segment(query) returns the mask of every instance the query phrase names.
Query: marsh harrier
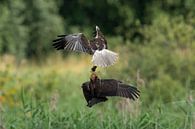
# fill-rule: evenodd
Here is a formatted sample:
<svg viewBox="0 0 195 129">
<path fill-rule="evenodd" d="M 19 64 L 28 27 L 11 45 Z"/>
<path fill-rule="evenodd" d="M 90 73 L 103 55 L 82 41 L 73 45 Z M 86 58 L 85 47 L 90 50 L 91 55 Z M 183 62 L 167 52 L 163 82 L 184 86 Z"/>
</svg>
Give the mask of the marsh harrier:
<svg viewBox="0 0 195 129">
<path fill-rule="evenodd" d="M 58 38 L 54 40 L 53 41 L 53 46 L 58 50 L 63 50 L 79 52 L 87 53 L 88 54 L 93 55 L 92 60 L 93 65 L 102 67 L 106 67 L 112 65 L 116 62 L 118 58 L 118 54 L 109 50 L 108 49 L 107 42 L 99 27 L 97 25 L 96 27 L 93 39 L 89 40 L 86 37 L 83 33 L 79 33 L 64 35 L 58 35 Z"/>
</svg>

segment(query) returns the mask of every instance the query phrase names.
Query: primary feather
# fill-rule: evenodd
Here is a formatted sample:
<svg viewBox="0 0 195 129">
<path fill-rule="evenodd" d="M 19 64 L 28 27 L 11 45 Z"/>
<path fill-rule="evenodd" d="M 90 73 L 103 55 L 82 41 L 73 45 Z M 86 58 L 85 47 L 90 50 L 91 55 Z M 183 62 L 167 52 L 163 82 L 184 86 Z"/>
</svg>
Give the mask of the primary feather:
<svg viewBox="0 0 195 129">
<path fill-rule="evenodd" d="M 91 93 L 88 87 L 89 87 L 91 82 L 88 81 L 88 82 L 83 83 L 82 87 L 83 89 L 83 93 L 85 98 L 89 105 L 90 106 L 92 106 L 97 103 L 104 101 L 106 101 L 108 96 L 118 96 L 128 98 L 133 100 L 137 99 L 140 95 L 140 91 L 137 88 L 130 85 L 125 84 L 120 81 L 113 79 L 99 79 L 99 80 L 95 82 L 95 92 L 94 97 Z"/>
<path fill-rule="evenodd" d="M 79 34 L 62 35 L 62 36 L 60 35 L 58 39 L 53 40 L 53 44 L 54 48 L 56 48 L 58 50 L 63 49 L 69 51 L 83 52 L 86 53 L 91 54 L 92 52 L 91 48 L 90 47 L 89 43 L 87 39 L 82 33 L 77 33 Z"/>
<path fill-rule="evenodd" d="M 107 47 L 107 42 L 104 36 L 100 30 L 96 25 L 96 29 L 94 37 L 92 40 L 88 40 L 84 34 L 83 33 L 79 33 L 66 35 L 58 35 L 58 38 L 54 40 L 53 41 L 53 47 L 57 49 L 58 50 L 62 50 L 80 52 L 87 53 L 91 55 L 93 55 L 93 57 L 92 61 L 94 65 L 102 67 L 106 67 L 114 64 L 118 58 L 118 54 L 109 50 L 107 50 L 108 46 Z"/>
</svg>

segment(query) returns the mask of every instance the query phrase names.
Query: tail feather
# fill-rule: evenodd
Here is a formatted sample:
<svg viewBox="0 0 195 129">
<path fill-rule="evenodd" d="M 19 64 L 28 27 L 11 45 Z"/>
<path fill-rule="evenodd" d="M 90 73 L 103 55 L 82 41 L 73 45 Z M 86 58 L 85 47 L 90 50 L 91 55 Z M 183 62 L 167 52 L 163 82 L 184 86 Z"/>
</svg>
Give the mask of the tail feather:
<svg viewBox="0 0 195 129">
<path fill-rule="evenodd" d="M 94 65 L 102 67 L 106 67 L 114 64 L 118 59 L 118 54 L 109 50 L 105 49 L 101 50 L 96 50 L 93 56 L 92 61 Z"/>
</svg>

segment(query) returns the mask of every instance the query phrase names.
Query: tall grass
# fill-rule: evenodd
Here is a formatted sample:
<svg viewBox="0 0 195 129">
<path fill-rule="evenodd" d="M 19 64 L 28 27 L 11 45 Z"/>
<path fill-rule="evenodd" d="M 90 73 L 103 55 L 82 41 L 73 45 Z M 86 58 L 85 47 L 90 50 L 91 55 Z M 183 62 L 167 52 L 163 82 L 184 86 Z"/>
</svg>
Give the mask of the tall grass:
<svg viewBox="0 0 195 129">
<path fill-rule="evenodd" d="M 194 129 L 194 108 L 191 104 L 184 102 L 175 102 L 157 106 L 159 107 L 150 107 L 150 109 L 143 107 L 141 107 L 139 114 L 134 114 L 126 110 L 119 109 L 115 107 L 115 103 L 111 100 L 107 103 L 101 104 L 91 109 L 90 109 L 79 102 L 79 103 L 72 102 L 67 105 L 59 105 L 56 110 L 51 110 L 51 106 L 48 101 L 36 101 L 29 98 L 22 91 L 22 106 L 12 109 L 5 109 L 3 113 L 3 126 L 7 128 L 13 129 L 14 128 L 18 129 L 22 128 L 27 129 L 43 129 L 41 128 L 50 129 L 68 129 L 66 128 L 74 129 L 83 128 L 81 129 L 97 128 L 101 129 L 102 128 L 112 129 L 114 128 L 118 129 L 122 128 L 137 129 L 176 129 L 180 128 L 185 129 Z M 85 101 L 79 100 L 83 103 Z M 131 109 L 132 111 L 135 109 Z M 119 99 L 116 100 L 120 101 Z M 80 107 L 73 107 L 78 106 Z"/>
<path fill-rule="evenodd" d="M 0 96 L 2 97 L 0 109 L 0 128 L 4 129 L 96 129 L 100 129 L 104 128 L 109 129 L 182 129 L 195 129 L 195 103 L 193 99 L 193 91 L 189 88 L 191 87 L 190 80 L 186 81 L 185 92 L 186 96 L 183 96 L 183 100 L 165 102 L 161 101 L 149 101 L 145 102 L 148 93 L 147 91 L 147 87 L 138 87 L 141 91 L 141 97 L 135 102 L 127 99 L 116 97 L 110 98 L 108 102 L 96 105 L 92 108 L 88 108 L 82 93 L 81 85 L 84 81 L 88 81 L 90 73 L 90 58 L 80 57 L 71 57 L 63 61 L 61 58 L 49 59 L 42 65 L 37 65 L 27 62 L 18 66 L 12 65 L 15 61 L 5 61 L 1 65 L 1 79 L 0 83 L 1 92 Z M 101 68 L 99 73 L 101 77 L 109 77 L 111 68 L 107 68 L 104 72 Z M 165 94 L 159 94 L 159 99 Z M 112 78 L 122 77 L 120 76 L 115 77 L 111 75 Z M 113 69 L 119 69 L 123 67 L 115 68 Z M 126 80 L 129 84 L 129 80 Z"/>
</svg>

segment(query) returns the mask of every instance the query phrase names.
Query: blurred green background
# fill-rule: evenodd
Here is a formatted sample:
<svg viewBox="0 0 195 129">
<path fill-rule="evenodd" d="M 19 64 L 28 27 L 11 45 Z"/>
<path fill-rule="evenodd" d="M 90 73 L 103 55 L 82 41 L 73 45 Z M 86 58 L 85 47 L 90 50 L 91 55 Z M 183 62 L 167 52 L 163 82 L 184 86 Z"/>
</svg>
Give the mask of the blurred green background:
<svg viewBox="0 0 195 129">
<path fill-rule="evenodd" d="M 85 129 L 104 128 L 111 129 L 115 128 L 146 129 L 180 129 L 195 129 L 195 18 L 195 0 L 69 0 L 0 0 L 0 129 L 68 129 L 80 128 Z M 109 49 L 119 53 L 120 60 L 113 66 L 105 69 L 99 68 L 98 73 L 101 78 L 113 78 L 124 81 L 126 83 L 131 83 L 138 87 L 141 91 L 141 97 L 135 102 L 120 97 L 110 98 L 108 102 L 97 105 L 91 109 L 86 107 L 86 103 L 82 94 L 81 84 L 89 79 L 91 64 L 89 55 L 55 51 L 52 45 L 52 41 L 59 34 L 66 34 L 82 32 L 90 39 L 92 36 L 92 32 L 96 25 L 98 25 L 108 41 Z"/>
</svg>

